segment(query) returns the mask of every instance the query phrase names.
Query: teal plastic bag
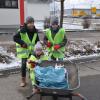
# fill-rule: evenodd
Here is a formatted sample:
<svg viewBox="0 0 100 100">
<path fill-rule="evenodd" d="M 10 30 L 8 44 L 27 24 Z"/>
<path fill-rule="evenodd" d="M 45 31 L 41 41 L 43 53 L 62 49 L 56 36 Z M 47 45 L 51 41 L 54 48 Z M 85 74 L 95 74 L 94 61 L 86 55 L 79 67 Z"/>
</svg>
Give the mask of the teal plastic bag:
<svg viewBox="0 0 100 100">
<path fill-rule="evenodd" d="M 39 83 L 39 86 L 42 87 L 46 88 L 61 89 L 68 89 L 68 75 L 67 70 L 65 74 L 65 68 L 60 68 L 56 69 L 56 68 L 52 66 L 44 67 L 37 66 L 35 69 L 35 73 L 36 79 Z"/>
</svg>

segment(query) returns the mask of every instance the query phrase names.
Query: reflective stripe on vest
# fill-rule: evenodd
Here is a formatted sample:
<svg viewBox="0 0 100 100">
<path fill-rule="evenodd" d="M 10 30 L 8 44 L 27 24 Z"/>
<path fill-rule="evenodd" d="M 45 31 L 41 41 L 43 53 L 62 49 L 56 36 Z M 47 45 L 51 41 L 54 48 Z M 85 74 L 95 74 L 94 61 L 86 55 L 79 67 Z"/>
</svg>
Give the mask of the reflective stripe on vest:
<svg viewBox="0 0 100 100">
<path fill-rule="evenodd" d="M 17 42 L 16 45 L 17 54 L 18 58 L 28 58 L 29 57 L 29 53 L 30 54 L 33 52 L 35 43 L 37 37 L 37 33 L 35 33 L 33 37 L 32 42 L 30 40 L 27 33 L 20 33 L 21 39 L 22 40 L 27 44 L 28 48 L 26 49 L 27 48 L 22 48 Z"/>
<path fill-rule="evenodd" d="M 29 72 L 30 76 L 30 78 L 33 86 L 34 85 L 36 84 L 35 74 L 34 70 L 30 70 L 30 74 Z"/>
<path fill-rule="evenodd" d="M 49 41 L 54 45 L 50 48 L 48 48 L 48 50 L 50 53 L 52 55 L 56 58 L 63 58 L 64 56 L 65 47 L 61 47 L 60 49 L 56 51 L 54 50 L 54 46 L 55 44 L 59 44 L 63 42 L 65 34 L 65 31 L 62 27 L 58 32 L 58 34 L 57 32 L 53 40 L 52 35 L 52 34 L 50 29 L 47 29 L 46 32 L 46 37 L 48 38 L 48 42 Z"/>
</svg>

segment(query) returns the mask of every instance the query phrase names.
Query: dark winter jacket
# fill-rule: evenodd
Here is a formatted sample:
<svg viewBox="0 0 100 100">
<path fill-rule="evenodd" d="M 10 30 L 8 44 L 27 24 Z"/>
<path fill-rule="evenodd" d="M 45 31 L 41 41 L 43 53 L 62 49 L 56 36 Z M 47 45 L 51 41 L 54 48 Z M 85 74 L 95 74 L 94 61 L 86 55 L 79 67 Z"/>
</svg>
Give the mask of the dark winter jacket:
<svg viewBox="0 0 100 100">
<path fill-rule="evenodd" d="M 30 40 L 32 41 L 34 34 L 35 33 L 39 34 L 38 33 L 38 30 L 34 27 L 32 31 L 30 31 L 27 27 L 25 23 L 24 26 L 20 27 L 20 28 L 16 35 L 15 34 L 13 38 L 14 42 L 15 42 L 21 45 L 25 44 L 26 43 L 22 40 L 21 39 L 20 33 L 27 33 Z M 39 36 L 37 36 L 36 43 L 39 41 Z"/>
</svg>

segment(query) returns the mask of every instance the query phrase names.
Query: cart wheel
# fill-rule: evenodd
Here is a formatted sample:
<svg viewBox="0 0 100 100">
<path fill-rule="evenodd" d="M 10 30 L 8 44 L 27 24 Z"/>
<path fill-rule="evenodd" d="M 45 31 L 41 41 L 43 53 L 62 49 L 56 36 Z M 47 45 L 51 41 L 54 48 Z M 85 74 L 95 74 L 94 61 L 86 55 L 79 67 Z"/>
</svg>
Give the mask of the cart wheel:
<svg viewBox="0 0 100 100">
<path fill-rule="evenodd" d="M 53 100 L 58 100 L 58 97 L 56 96 L 52 96 L 53 98 Z"/>
<path fill-rule="evenodd" d="M 40 95 L 40 100 L 42 100 L 42 95 Z"/>
<path fill-rule="evenodd" d="M 70 95 L 69 100 L 72 100 L 72 96 L 71 97 Z"/>
</svg>

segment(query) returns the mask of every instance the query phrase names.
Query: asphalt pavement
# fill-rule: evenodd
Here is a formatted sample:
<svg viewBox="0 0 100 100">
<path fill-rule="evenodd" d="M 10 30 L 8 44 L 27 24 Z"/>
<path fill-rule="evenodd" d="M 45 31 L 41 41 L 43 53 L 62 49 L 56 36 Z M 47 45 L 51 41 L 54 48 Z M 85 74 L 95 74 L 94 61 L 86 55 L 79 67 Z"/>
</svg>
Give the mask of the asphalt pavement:
<svg viewBox="0 0 100 100">
<path fill-rule="evenodd" d="M 20 79 L 20 75 L 16 74 L 15 75 L 11 75 L 7 77 L 4 77 L 0 78 L 0 100 L 25 100 L 27 99 L 24 97 L 28 96 L 31 92 L 31 88 L 32 90 L 30 82 L 28 81 L 27 87 L 23 88 L 19 87 Z M 74 92 L 78 92 L 80 93 L 86 97 L 87 97 L 88 100 L 100 100 L 100 75 L 92 75 L 94 76 L 89 76 L 81 77 L 81 84 L 79 89 Z M 39 95 L 35 95 L 31 100 L 39 100 Z M 52 98 L 50 97 L 44 97 L 43 100 L 52 100 Z M 74 96 L 73 100 L 79 100 L 79 98 L 75 98 Z M 59 98 L 59 100 L 65 100 L 67 99 L 63 99 Z"/>
<path fill-rule="evenodd" d="M 81 77 L 81 81 L 80 81 L 81 83 L 80 88 L 75 92 L 78 92 L 82 94 L 87 97 L 88 100 L 100 100 L 100 61 L 96 61 L 98 62 L 84 64 L 80 64 L 78 65 L 79 69 L 80 69 L 79 74 Z M 26 98 L 25 97 L 30 94 L 32 89 L 31 86 L 29 79 L 27 77 L 27 87 L 23 88 L 19 87 L 20 79 L 20 74 L 12 74 L 14 75 L 4 76 L 0 77 L 0 100 L 26 100 Z M 100 40 L 100 32 L 80 32 L 82 33 L 78 32 L 71 32 L 67 33 L 67 35 L 70 40 L 89 40 L 90 42 L 94 42 Z M 12 40 L 12 35 L 0 35 L 0 45 L 1 45 L 5 42 L 12 41 L 9 43 L 13 43 Z M 39 95 L 35 95 L 37 96 L 35 96 L 30 100 L 39 100 Z M 52 98 L 50 97 L 44 97 L 43 100 L 52 100 Z M 43 35 L 41 33 L 40 35 L 41 39 L 43 39 Z M 77 98 L 73 98 L 73 100 L 80 100 Z M 60 99 L 58 100 L 66 100 L 64 99 L 58 98 Z"/>
<path fill-rule="evenodd" d="M 87 99 L 88 100 L 100 100 L 100 63 L 99 59 L 98 61 L 79 64 L 77 65 L 79 68 L 80 84 L 81 82 L 80 87 L 80 88 L 74 91 L 80 93 L 86 97 Z M 27 83 L 28 83 L 26 87 L 24 88 L 19 87 L 20 79 L 20 73 L 16 74 L 9 75 L 1 76 L 0 77 L 0 100 L 26 100 L 26 98 L 25 97 L 29 95 L 32 91 L 31 83 L 28 77 L 27 78 Z M 30 100 L 39 100 L 40 95 L 36 95 Z M 52 98 L 50 97 L 44 97 L 43 100 L 52 100 Z M 74 97 L 73 100 L 79 100 L 79 99 Z M 66 100 L 64 99 L 58 98 L 60 99 L 58 100 Z"/>
</svg>

